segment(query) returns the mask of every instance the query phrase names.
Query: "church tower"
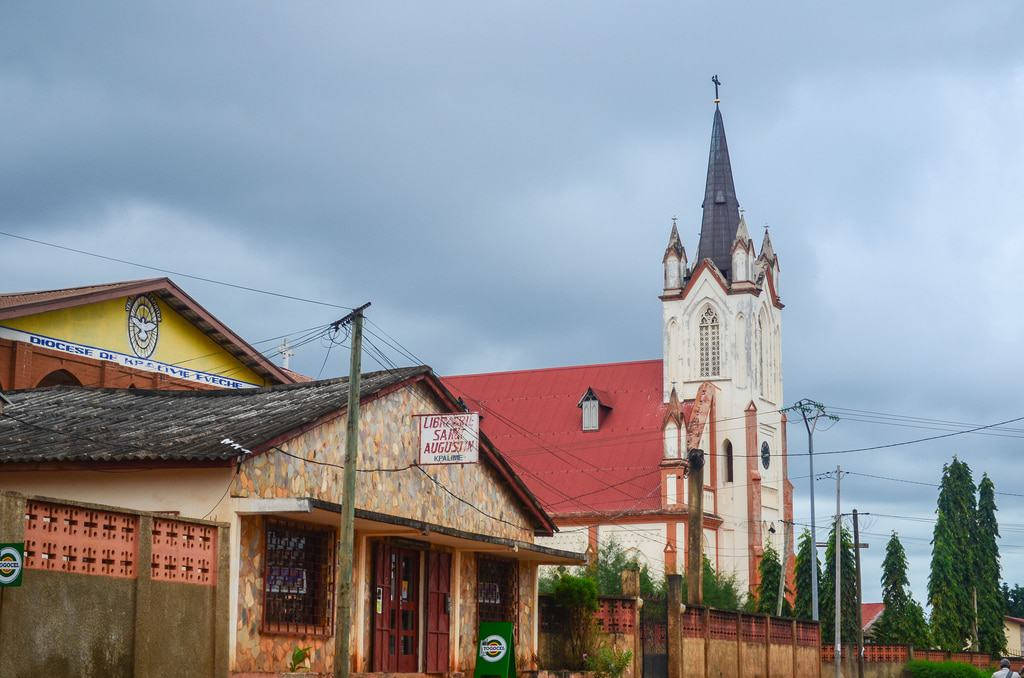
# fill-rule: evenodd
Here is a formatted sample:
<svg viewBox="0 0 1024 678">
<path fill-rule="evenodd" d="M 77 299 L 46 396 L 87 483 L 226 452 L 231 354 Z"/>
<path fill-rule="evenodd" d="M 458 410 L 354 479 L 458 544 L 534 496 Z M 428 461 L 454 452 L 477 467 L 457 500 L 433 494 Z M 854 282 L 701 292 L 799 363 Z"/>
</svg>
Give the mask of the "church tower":
<svg viewBox="0 0 1024 678">
<path fill-rule="evenodd" d="M 685 445 L 705 450 L 705 527 L 706 552 L 717 553 L 717 570 L 735 573 L 741 583 L 753 589 L 757 583 L 757 565 L 767 543 L 778 552 L 792 553 L 792 537 L 783 545 L 783 521 L 792 521 L 792 486 L 787 477 L 785 416 L 779 411 L 784 405 L 781 351 L 782 304 L 779 283 L 780 265 L 766 229 L 759 252 L 755 247 L 737 197 L 717 87 L 700 234 L 693 263 L 688 262 L 674 219 L 663 261 L 663 402 L 668 410 L 678 407 L 680 415 L 693 417 L 705 399 L 712 402 L 697 437 Z M 666 442 L 666 462 L 670 462 L 670 449 Z"/>
</svg>

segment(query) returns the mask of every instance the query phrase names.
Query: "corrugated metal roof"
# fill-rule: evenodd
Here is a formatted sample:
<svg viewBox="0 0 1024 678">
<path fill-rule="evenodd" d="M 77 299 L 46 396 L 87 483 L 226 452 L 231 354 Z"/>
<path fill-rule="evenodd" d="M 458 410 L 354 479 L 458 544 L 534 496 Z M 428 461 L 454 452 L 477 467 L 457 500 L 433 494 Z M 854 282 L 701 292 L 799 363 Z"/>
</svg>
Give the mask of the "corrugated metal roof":
<svg viewBox="0 0 1024 678">
<path fill-rule="evenodd" d="M 642 361 L 445 377 L 441 379 L 457 395 L 463 398 L 472 411 L 481 411 L 481 428 L 510 462 L 550 514 L 557 516 L 598 513 L 637 512 L 661 509 L 659 464 L 663 457 L 662 426 L 666 409 L 662 402 L 662 360 Z M 599 430 L 583 432 L 579 400 L 589 387 L 604 392 L 614 407 L 602 412 Z"/>
<path fill-rule="evenodd" d="M 100 292 L 125 288 L 130 288 L 138 284 L 159 281 L 159 278 L 125 281 L 106 284 L 99 284 L 59 289 L 23 292 L 0 293 L 0 308 L 12 308 L 24 305 L 71 298 L 88 295 Z"/>
<path fill-rule="evenodd" d="M 884 611 L 885 607 L 884 603 L 862 603 L 861 616 L 864 631 L 867 631 L 878 619 Z"/>
</svg>

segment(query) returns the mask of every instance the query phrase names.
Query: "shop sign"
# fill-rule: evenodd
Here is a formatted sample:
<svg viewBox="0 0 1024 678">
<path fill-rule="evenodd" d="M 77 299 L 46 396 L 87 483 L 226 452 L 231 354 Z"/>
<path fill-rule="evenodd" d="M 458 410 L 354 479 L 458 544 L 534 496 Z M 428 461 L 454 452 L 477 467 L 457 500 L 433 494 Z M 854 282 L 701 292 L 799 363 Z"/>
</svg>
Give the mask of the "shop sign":
<svg viewBox="0 0 1024 678">
<path fill-rule="evenodd" d="M 0 543 L 0 587 L 16 587 L 21 586 L 24 561 L 24 542 L 17 543 Z"/>
<path fill-rule="evenodd" d="M 515 678 L 516 672 L 515 653 L 513 639 L 513 624 L 509 622 L 481 622 L 479 625 L 478 638 L 480 638 L 477 660 L 474 670 L 474 678 L 479 678 L 495 676 L 502 678 Z"/>
<path fill-rule="evenodd" d="M 210 373 L 204 372 L 154 360 L 150 358 L 135 356 L 59 339 L 6 327 L 0 326 L 0 338 L 23 342 L 57 351 L 115 363 L 127 367 L 145 371 L 159 373 L 185 380 L 230 389 L 250 388 L 258 385 Z M 141 330 L 132 341 L 133 350 L 140 350 Z M 155 341 L 154 330 L 147 330 L 146 341 Z M 142 325 L 144 330 L 149 325 Z"/>
<path fill-rule="evenodd" d="M 479 413 L 467 413 L 465 414 L 435 414 L 418 416 L 418 423 L 420 438 L 419 463 L 424 465 L 431 464 L 451 464 L 474 463 L 478 461 L 479 441 Z"/>
</svg>

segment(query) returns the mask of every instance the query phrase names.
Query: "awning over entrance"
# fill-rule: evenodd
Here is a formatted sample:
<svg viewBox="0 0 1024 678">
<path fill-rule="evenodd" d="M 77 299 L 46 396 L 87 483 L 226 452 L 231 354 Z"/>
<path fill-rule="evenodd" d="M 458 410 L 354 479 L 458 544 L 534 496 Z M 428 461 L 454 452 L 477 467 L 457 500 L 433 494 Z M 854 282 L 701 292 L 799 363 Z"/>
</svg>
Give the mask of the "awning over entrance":
<svg viewBox="0 0 1024 678">
<path fill-rule="evenodd" d="M 413 539 L 449 547 L 458 550 L 490 553 L 513 559 L 551 565 L 583 565 L 586 561 L 585 554 L 546 547 L 527 542 L 469 532 L 412 519 L 363 510 L 357 508 L 355 526 L 357 532 L 370 537 L 393 537 Z M 244 515 L 270 514 L 294 520 L 339 526 L 341 505 L 313 498 L 283 498 L 265 499 L 236 499 L 235 512 Z"/>
</svg>

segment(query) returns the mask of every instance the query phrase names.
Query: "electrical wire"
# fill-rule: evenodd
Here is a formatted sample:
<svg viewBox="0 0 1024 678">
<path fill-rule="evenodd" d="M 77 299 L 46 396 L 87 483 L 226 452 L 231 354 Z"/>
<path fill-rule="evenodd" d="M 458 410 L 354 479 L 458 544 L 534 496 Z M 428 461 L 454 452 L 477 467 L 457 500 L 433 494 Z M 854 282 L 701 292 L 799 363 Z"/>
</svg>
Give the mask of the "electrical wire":
<svg viewBox="0 0 1024 678">
<path fill-rule="evenodd" d="M 163 268 L 119 258 L 40 240 L 8 232 L 0 231 L 0 235 L 32 243 L 96 258 L 150 270 L 232 288 L 300 302 L 346 310 L 354 310 L 350 307 L 336 304 L 243 285 Z"/>
</svg>

